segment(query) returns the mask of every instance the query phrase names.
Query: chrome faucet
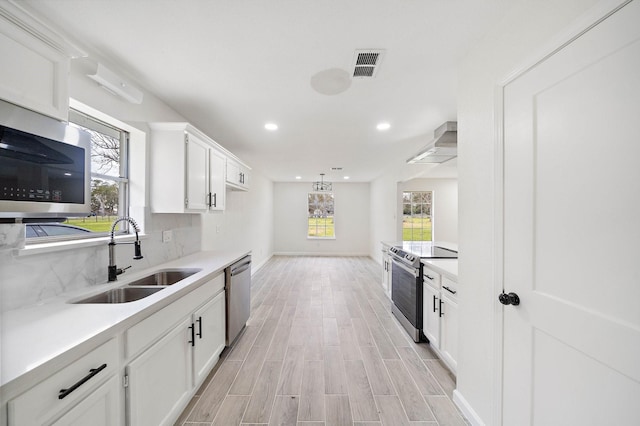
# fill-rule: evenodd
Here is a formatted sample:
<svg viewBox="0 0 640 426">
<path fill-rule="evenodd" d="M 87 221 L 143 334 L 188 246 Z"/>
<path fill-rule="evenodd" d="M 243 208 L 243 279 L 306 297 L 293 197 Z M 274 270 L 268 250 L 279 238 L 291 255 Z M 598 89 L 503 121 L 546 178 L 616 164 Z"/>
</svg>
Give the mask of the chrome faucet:
<svg viewBox="0 0 640 426">
<path fill-rule="evenodd" d="M 136 240 L 132 243 L 117 243 L 120 244 L 134 244 L 134 255 L 133 259 L 137 260 L 142 259 L 141 248 L 138 233 L 140 230 L 135 220 L 129 217 L 120 217 L 113 222 L 110 233 L 109 252 L 108 281 L 117 281 L 117 276 L 125 272 L 130 266 L 120 269 L 115 264 L 115 249 L 116 243 L 114 237 L 115 229 L 117 224 L 123 221 L 127 221 L 133 226 L 136 236 Z"/>
</svg>

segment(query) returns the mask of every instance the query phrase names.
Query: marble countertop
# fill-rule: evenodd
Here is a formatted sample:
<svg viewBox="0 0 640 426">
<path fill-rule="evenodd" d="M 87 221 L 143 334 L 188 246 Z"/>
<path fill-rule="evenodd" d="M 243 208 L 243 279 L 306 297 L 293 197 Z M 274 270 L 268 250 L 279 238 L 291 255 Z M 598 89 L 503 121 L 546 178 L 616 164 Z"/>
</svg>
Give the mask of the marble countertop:
<svg viewBox="0 0 640 426">
<path fill-rule="evenodd" d="M 240 251 L 204 251 L 175 260 L 129 275 L 120 275 L 117 282 L 107 283 L 64 294 L 45 303 L 4 312 L 1 318 L 0 339 L 0 384 L 3 394 L 9 387 L 22 386 L 43 371 L 61 366 L 61 362 L 71 362 L 89 347 L 96 346 L 130 327 L 145 317 L 178 299 L 208 281 L 210 277 L 249 253 Z M 73 304 L 67 302 L 90 296 L 112 288 L 116 288 L 165 268 L 199 268 L 201 271 L 179 282 L 145 298 L 133 302 L 117 304 Z"/>
</svg>

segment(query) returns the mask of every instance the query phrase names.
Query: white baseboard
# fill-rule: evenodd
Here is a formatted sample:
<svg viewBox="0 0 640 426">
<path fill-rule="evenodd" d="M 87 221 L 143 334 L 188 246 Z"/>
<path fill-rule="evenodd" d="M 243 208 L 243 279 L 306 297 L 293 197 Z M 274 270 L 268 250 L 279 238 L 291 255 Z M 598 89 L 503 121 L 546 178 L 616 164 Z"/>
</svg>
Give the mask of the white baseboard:
<svg viewBox="0 0 640 426">
<path fill-rule="evenodd" d="M 466 419 L 474 426 L 485 426 L 485 424 L 482 420 L 458 390 L 457 389 L 453 391 L 453 401 L 456 405 L 462 412 Z"/>
<path fill-rule="evenodd" d="M 273 254 L 269 256 L 264 260 L 258 264 L 252 264 L 252 269 L 251 274 L 252 276 L 260 270 L 273 256 Z"/>
<path fill-rule="evenodd" d="M 308 256 L 329 257 L 369 257 L 369 253 L 333 253 L 303 252 L 276 252 L 272 255 L 277 256 Z"/>
</svg>

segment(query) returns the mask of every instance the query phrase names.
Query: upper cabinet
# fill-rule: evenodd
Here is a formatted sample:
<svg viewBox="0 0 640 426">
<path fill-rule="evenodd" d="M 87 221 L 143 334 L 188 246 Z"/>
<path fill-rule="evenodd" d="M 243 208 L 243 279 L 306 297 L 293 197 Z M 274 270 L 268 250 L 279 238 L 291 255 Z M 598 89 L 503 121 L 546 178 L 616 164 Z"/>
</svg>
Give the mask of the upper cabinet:
<svg viewBox="0 0 640 426">
<path fill-rule="evenodd" d="M 249 189 L 250 173 L 250 168 L 242 163 L 236 160 L 231 158 L 227 158 L 226 182 L 230 189 L 235 190 L 247 191 Z"/>
<path fill-rule="evenodd" d="M 9 102 L 63 121 L 68 121 L 69 96 L 68 91 L 68 77 L 70 66 L 70 57 L 78 53 L 72 52 L 72 48 L 59 37 L 33 19 L 15 4 L 4 2 L 0 7 L 0 54 L 4 59 L 0 71 L 0 98 Z"/>
<path fill-rule="evenodd" d="M 150 159 L 150 183 L 151 189 L 150 202 L 153 213 L 194 213 L 225 210 L 225 189 L 229 182 L 228 164 L 233 164 L 239 174 L 242 166 L 243 174 L 242 182 L 248 182 L 248 168 L 230 153 L 210 138 L 188 123 L 150 123 L 151 130 Z M 245 190 L 249 189 L 247 185 L 241 187 Z"/>
</svg>

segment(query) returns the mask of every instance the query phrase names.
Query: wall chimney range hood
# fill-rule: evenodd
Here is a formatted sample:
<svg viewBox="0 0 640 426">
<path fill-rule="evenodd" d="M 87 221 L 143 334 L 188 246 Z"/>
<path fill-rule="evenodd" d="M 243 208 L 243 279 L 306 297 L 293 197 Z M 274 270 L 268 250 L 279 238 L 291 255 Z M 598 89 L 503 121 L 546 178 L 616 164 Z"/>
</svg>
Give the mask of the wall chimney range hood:
<svg viewBox="0 0 640 426">
<path fill-rule="evenodd" d="M 437 128 L 434 132 L 434 140 L 414 156 L 407 160 L 407 163 L 414 164 L 443 163 L 453 158 L 457 157 L 457 121 L 448 121 Z"/>
</svg>

